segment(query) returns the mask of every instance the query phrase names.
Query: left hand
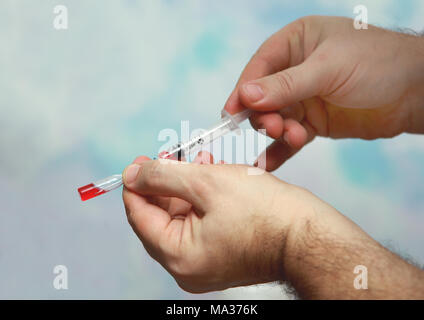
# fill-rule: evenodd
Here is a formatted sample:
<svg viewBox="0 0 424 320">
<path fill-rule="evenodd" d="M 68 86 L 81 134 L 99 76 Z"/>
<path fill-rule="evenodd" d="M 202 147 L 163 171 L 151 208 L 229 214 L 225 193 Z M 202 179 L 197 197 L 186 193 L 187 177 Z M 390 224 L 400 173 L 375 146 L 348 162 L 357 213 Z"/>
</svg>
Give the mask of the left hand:
<svg viewBox="0 0 424 320">
<path fill-rule="evenodd" d="M 150 255 L 164 267 L 184 290 L 195 293 L 224 289 L 237 286 L 256 284 L 280 280 L 291 283 L 300 297 L 323 299 L 379 299 L 400 298 L 423 299 L 424 273 L 384 248 L 372 239 L 350 220 L 306 190 L 284 183 L 268 173 L 249 175 L 248 166 L 201 164 L 202 160 L 198 157 L 195 164 L 168 160 L 151 161 L 148 157 L 140 157 L 123 172 L 125 186 L 123 194 L 128 220 Z M 356 275 L 352 272 L 357 265 L 369 266 L 369 290 L 356 290 L 352 283 Z M 209 154 L 205 154 L 208 164 L 212 158 Z"/>
<path fill-rule="evenodd" d="M 302 207 L 303 200 L 307 198 L 301 189 L 284 183 L 268 173 L 257 175 L 248 175 L 248 166 L 239 165 L 207 164 L 213 161 L 211 154 L 203 153 L 203 159 L 198 156 L 193 164 L 167 160 L 152 161 L 146 157 L 138 157 L 133 164 L 126 168 L 123 175 L 125 186 L 123 193 L 124 202 L 129 222 L 150 255 L 160 263 L 174 277 L 182 289 L 192 292 L 201 292 L 224 289 L 230 287 L 281 280 L 283 269 L 283 256 L 288 235 L 295 235 L 295 216 L 297 222 L 303 216 Z"/>
</svg>

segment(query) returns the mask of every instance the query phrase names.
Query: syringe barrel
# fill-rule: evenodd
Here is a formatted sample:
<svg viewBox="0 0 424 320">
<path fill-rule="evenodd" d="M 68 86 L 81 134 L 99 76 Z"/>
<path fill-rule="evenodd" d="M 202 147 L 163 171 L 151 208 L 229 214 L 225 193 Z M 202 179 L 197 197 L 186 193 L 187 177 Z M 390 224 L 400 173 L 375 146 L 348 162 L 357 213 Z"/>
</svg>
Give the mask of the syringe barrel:
<svg viewBox="0 0 424 320">
<path fill-rule="evenodd" d="M 117 188 L 123 184 L 122 177 L 122 175 L 120 174 L 116 174 L 95 182 L 94 185 L 98 188 L 103 190 L 106 192 L 110 191 Z"/>
<path fill-rule="evenodd" d="M 239 129 L 238 124 L 246 119 L 251 115 L 251 111 L 247 109 L 243 111 L 233 116 L 232 116 L 225 111 L 223 111 L 221 121 L 216 125 L 205 131 L 201 134 L 194 138 L 186 142 L 179 143 L 169 149 L 161 154 L 160 158 L 180 160 L 192 153 L 196 152 L 204 146 L 210 144 L 215 140 L 231 131 Z"/>
<path fill-rule="evenodd" d="M 220 123 L 209 129 L 200 134 L 194 138 L 186 142 L 181 142 L 172 147 L 165 152 L 161 153 L 161 158 L 177 160 L 181 160 L 191 154 L 196 152 L 204 146 L 209 144 L 218 138 L 222 136 L 231 131 L 231 120 L 225 117 Z"/>
</svg>

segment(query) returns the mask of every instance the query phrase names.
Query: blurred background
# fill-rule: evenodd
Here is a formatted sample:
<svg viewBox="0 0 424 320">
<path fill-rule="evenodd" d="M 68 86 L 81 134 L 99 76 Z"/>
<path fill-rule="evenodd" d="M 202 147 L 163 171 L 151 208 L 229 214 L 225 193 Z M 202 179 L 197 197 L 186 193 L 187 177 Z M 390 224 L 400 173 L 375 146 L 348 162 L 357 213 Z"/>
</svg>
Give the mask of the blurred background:
<svg viewBox="0 0 424 320">
<path fill-rule="evenodd" d="M 82 203 L 75 189 L 89 182 L 119 172 L 137 156 L 143 154 L 153 156 L 161 145 L 157 138 L 160 129 L 173 128 L 179 132 L 180 120 L 189 120 L 191 126 L 203 128 L 215 122 L 244 65 L 264 40 L 286 24 L 304 15 L 317 14 L 354 17 L 353 8 L 360 3 L 367 6 L 370 23 L 389 28 L 406 27 L 421 31 L 423 27 L 424 2 L 420 0 L 299 1 L 209 1 L 63 0 L 59 1 L 1 0 L 0 5 L 0 298 L 108 299 L 241 298 L 286 299 L 281 286 L 275 284 L 233 289 L 202 295 L 193 295 L 183 292 L 161 266 L 149 257 L 127 223 L 119 191 Z M 368 142 L 354 140 L 334 141 L 318 139 L 275 173 L 279 178 L 307 188 L 348 216 L 384 245 L 420 263 L 424 263 L 424 188 L 424 137 L 403 135 L 393 139 Z M 68 8 L 68 30 L 53 29 L 53 7 L 61 4 Z M 55 290 L 53 269 L 57 264 L 68 267 L 68 290 Z"/>
</svg>

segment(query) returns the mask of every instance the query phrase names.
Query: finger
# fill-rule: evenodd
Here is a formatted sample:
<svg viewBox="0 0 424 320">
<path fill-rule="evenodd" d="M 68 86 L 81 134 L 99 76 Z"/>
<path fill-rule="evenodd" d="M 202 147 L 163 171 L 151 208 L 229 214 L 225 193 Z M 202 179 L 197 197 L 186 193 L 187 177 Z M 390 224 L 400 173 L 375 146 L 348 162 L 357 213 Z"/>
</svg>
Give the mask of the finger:
<svg viewBox="0 0 424 320">
<path fill-rule="evenodd" d="M 192 207 L 192 204 L 184 200 L 177 198 L 173 197 L 175 198 L 170 198 L 168 210 L 168 214 L 173 218 L 178 217 L 184 218 Z"/>
<path fill-rule="evenodd" d="M 255 166 L 259 166 L 267 171 L 273 171 L 277 169 L 300 150 L 301 147 L 312 141 L 316 135 L 315 130 L 305 120 L 300 124 L 290 118 L 285 121 L 285 134 L 287 134 L 286 139 L 279 139 L 273 142 L 258 158 L 255 162 Z M 304 141 L 303 133 L 296 130 L 306 131 L 306 138 Z M 298 125 L 304 128 L 303 129 L 299 129 Z"/>
<path fill-rule="evenodd" d="M 171 199 L 170 197 L 154 196 L 148 196 L 150 197 L 146 197 L 146 198 L 149 202 L 154 204 L 167 211 L 168 211 L 170 207 Z M 149 157 L 145 156 L 138 156 L 133 162 L 133 163 L 138 164 L 151 160 Z"/>
<path fill-rule="evenodd" d="M 214 163 L 214 159 L 212 154 L 207 151 L 200 151 L 197 155 L 193 162 L 195 163 L 202 164 L 212 164 Z"/>
<path fill-rule="evenodd" d="M 277 139 L 281 137 L 283 133 L 284 123 L 284 119 L 291 118 L 299 122 L 303 121 L 305 116 L 305 112 L 303 102 L 301 104 L 300 102 L 282 109 L 278 112 L 255 112 L 250 118 L 250 122 L 253 128 L 257 130 L 261 129 L 265 129 L 268 136 L 274 139 Z"/>
<path fill-rule="evenodd" d="M 192 207 L 191 203 L 179 198 L 163 196 L 150 196 L 145 198 L 150 202 L 158 206 L 167 211 L 170 216 L 173 217 L 185 215 L 185 213 Z M 209 152 L 205 151 L 201 151 L 197 156 L 194 161 L 195 163 L 204 164 L 208 164 L 213 163 L 213 156 Z M 140 164 L 151 159 L 145 156 L 140 156 L 135 159 L 133 163 L 137 163 Z"/>
<path fill-rule="evenodd" d="M 186 158 L 179 153 L 175 154 L 169 154 L 169 152 L 167 151 L 163 151 L 159 153 L 158 156 L 159 159 L 166 159 L 170 160 L 181 161 L 185 162 L 186 160 Z M 155 157 L 154 159 L 156 159 Z"/>
<path fill-rule="evenodd" d="M 181 216 L 185 216 L 192 206 L 192 204 L 182 199 L 178 198 L 160 197 L 168 199 L 168 212 L 172 217 Z M 213 164 L 213 155 L 206 151 L 200 151 L 196 157 L 193 161 L 194 163 L 203 164 Z"/>
<path fill-rule="evenodd" d="M 304 146 L 304 145 L 307 141 L 307 136 L 308 134 L 306 130 L 298 121 L 291 119 L 286 119 L 284 122 L 283 138 L 286 143 L 292 148 L 295 149 L 299 149 Z"/>
<path fill-rule="evenodd" d="M 149 251 L 149 249 L 154 247 L 159 241 L 160 237 L 164 232 L 171 219 L 167 212 L 152 204 L 144 197 L 125 188 L 123 190 L 123 199 L 128 220 L 134 231 Z"/>
<path fill-rule="evenodd" d="M 133 163 L 141 164 L 142 163 L 146 161 L 152 160 L 149 157 L 145 156 L 138 156 L 138 157 L 134 159 Z"/>
<path fill-rule="evenodd" d="M 173 217 L 180 216 L 185 216 L 185 215 L 189 210 L 192 206 L 192 204 L 182 199 L 176 198 L 172 198 L 166 197 L 166 199 L 169 199 L 168 213 Z M 196 157 L 193 162 L 195 163 L 202 164 L 213 164 L 213 155 L 206 151 L 200 151 Z"/>
<path fill-rule="evenodd" d="M 262 152 L 256 161 L 254 165 L 266 170 L 270 172 L 275 170 L 278 168 L 288 159 L 295 153 L 295 150 L 289 146 L 285 141 L 275 140 L 272 144 L 267 147 L 265 151 Z"/>
<path fill-rule="evenodd" d="M 173 217 L 178 216 L 185 216 L 192 206 L 192 204 L 182 199 L 177 198 L 173 197 L 175 198 L 167 198 L 171 200 L 170 201 L 168 209 L 168 213 Z M 213 163 L 213 155 L 206 151 L 200 151 L 196 156 L 194 160 L 193 159 L 193 163 L 202 164 L 209 164 Z"/>
<path fill-rule="evenodd" d="M 234 89 L 224 107 L 230 114 L 234 114 L 240 112 L 246 107 L 240 103 L 238 87 L 248 81 L 261 78 L 287 68 L 291 65 L 301 63 L 304 56 L 302 43 L 304 29 L 301 20 L 297 20 L 277 32 L 264 42 L 251 59 L 244 69 Z"/>
<path fill-rule="evenodd" d="M 281 116 L 277 113 L 268 113 L 260 115 L 254 116 L 251 120 L 252 125 L 256 130 L 262 129 L 266 129 L 267 135 L 275 139 L 283 138 L 287 142 L 290 147 L 297 149 L 301 148 L 306 142 L 307 138 L 307 132 L 305 128 L 297 121 L 293 119 L 287 119 L 283 120 Z"/>
<path fill-rule="evenodd" d="M 329 129 L 329 112 L 326 107 L 324 101 L 317 97 L 316 98 L 310 99 L 303 101 L 304 108 L 305 112 L 305 117 L 306 123 L 313 123 L 317 135 L 321 136 L 326 137 L 330 134 Z M 337 123 L 342 124 L 346 124 L 338 119 Z"/>
<path fill-rule="evenodd" d="M 166 198 L 170 200 L 168 209 L 168 213 L 173 217 L 178 216 L 182 216 L 186 214 L 192 206 L 192 204 L 182 199 L 176 198 Z M 193 162 L 195 163 L 202 164 L 213 164 L 213 158 L 212 154 L 206 151 L 200 151 L 197 155 Z"/>
<path fill-rule="evenodd" d="M 273 74 L 268 76 L 245 83 L 239 89 L 239 97 L 242 104 L 247 107 L 257 111 L 270 111 L 279 110 L 284 107 L 294 104 L 306 99 L 319 95 L 322 87 L 323 71 L 318 63 L 307 61 L 299 65 Z"/>
<path fill-rule="evenodd" d="M 139 194 L 144 195 L 175 197 L 185 200 L 191 203 L 199 209 L 202 209 L 204 204 L 209 202 L 209 193 L 204 191 L 208 186 L 207 181 L 211 179 L 210 169 L 204 169 L 202 165 L 186 163 L 169 160 L 156 160 L 154 161 L 147 161 L 140 164 L 133 164 L 127 167 L 123 173 L 123 179 L 125 187 Z"/>
<path fill-rule="evenodd" d="M 270 112 L 268 113 L 256 113 L 251 116 L 250 121 L 253 128 L 257 130 L 261 129 L 265 129 L 267 136 L 272 137 L 270 138 L 276 139 L 280 138 L 283 133 L 284 124 L 283 119 L 278 112 Z"/>
<path fill-rule="evenodd" d="M 302 101 L 281 109 L 279 111 L 280 115 L 285 119 L 291 118 L 299 122 L 303 121 L 305 117 L 305 111 L 304 102 Z"/>
</svg>

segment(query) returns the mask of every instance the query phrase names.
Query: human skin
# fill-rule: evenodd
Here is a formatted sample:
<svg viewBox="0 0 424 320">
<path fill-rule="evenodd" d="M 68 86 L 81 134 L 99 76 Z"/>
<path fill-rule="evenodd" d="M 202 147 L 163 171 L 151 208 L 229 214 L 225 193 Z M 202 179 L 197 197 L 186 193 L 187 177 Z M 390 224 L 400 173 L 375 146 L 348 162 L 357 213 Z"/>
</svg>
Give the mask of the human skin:
<svg viewBox="0 0 424 320">
<path fill-rule="evenodd" d="M 267 172 L 259 175 L 249 175 L 248 166 L 222 164 L 214 164 L 211 154 L 203 153 L 191 164 L 168 160 L 151 160 L 146 157 L 139 157 L 123 171 L 124 188 L 123 197 L 128 220 L 149 254 L 169 272 L 183 289 L 192 292 L 205 292 L 238 286 L 278 281 L 289 282 L 301 298 L 334 299 L 367 299 L 424 298 L 424 272 L 381 246 L 345 216 L 306 190 L 283 182 Z M 274 170 L 317 135 L 335 138 L 352 137 L 367 139 L 394 136 L 403 132 L 424 133 L 423 39 L 391 32 L 370 26 L 368 30 L 354 30 L 352 21 L 345 18 L 307 17 L 288 25 L 265 42 L 246 67 L 225 107 L 232 114 L 247 107 L 259 111 L 250 119 L 254 128 L 265 128 L 275 142 L 268 148 L 266 170 Z M 368 290 L 359 290 L 354 287 L 354 267 L 363 264 L 368 270 Z M 247 92 L 246 84 L 260 85 L 264 97 L 253 103 L 254 94 Z"/>
<path fill-rule="evenodd" d="M 248 174 L 249 167 L 241 165 L 213 164 L 210 154 L 203 153 L 192 164 L 169 160 L 151 160 L 146 157 L 139 157 L 123 172 L 124 184 L 123 198 L 129 223 L 149 254 L 171 274 L 182 289 L 194 293 L 222 290 L 231 287 L 279 281 L 289 282 L 302 299 L 381 299 L 424 298 L 424 272 L 403 260 L 377 243 L 350 220 L 306 190 L 283 182 L 268 172 L 258 175 Z M 368 267 L 368 290 L 359 290 L 354 288 L 354 270 L 357 265 Z"/>
<path fill-rule="evenodd" d="M 250 108 L 257 111 L 251 118 L 251 125 L 257 129 L 266 129 L 268 135 L 276 140 L 267 148 L 266 159 L 266 170 L 271 171 L 276 169 L 315 137 L 376 139 L 393 137 L 402 133 L 424 133 L 424 39 L 382 29 L 369 25 L 369 29 L 355 30 L 351 19 L 335 17 L 309 16 L 295 21 L 273 35 L 259 48 L 245 68 L 224 107 L 229 113 L 234 114 L 245 108 Z"/>
</svg>

